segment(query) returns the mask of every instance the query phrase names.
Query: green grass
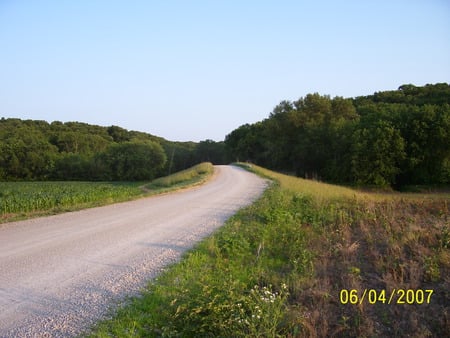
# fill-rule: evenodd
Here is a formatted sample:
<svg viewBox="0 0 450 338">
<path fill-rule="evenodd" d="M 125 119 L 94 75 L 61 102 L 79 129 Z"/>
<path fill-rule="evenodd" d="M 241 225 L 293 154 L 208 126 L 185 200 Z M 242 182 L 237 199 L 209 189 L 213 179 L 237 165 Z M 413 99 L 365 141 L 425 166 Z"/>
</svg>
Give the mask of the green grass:
<svg viewBox="0 0 450 338">
<path fill-rule="evenodd" d="M 178 189 L 200 184 L 202 183 L 213 173 L 214 169 L 212 164 L 208 162 L 204 162 L 185 170 L 175 173 L 171 175 L 159 178 L 154 180 L 150 183 L 143 186 L 146 190 L 152 191 L 156 191 L 159 193 L 163 191 Z"/>
<path fill-rule="evenodd" d="M 129 200 L 153 194 L 157 194 L 179 189 L 203 183 L 213 172 L 213 166 L 209 163 L 202 163 L 187 170 L 154 180 L 150 183 L 134 182 L 69 182 L 65 181 L 51 182 L 46 181 L 38 182 L 0 182 L 0 223 L 4 222 L 80 209 Z"/>
<path fill-rule="evenodd" d="M 432 195 L 372 194 L 282 175 L 252 165 L 251 170 L 274 180 L 273 184 L 256 203 L 240 211 L 212 236 L 206 239 L 158 278 L 150 283 L 140 297 L 135 298 L 117 311 L 112 319 L 99 323 L 88 336 L 94 337 L 304 337 L 445 336 L 450 330 L 450 279 L 450 227 L 447 195 Z M 429 304 L 387 304 L 379 303 L 342 304 L 339 297 L 341 290 L 356 290 L 361 296 L 364 289 L 383 290 L 432 289 L 434 293 Z"/>
</svg>

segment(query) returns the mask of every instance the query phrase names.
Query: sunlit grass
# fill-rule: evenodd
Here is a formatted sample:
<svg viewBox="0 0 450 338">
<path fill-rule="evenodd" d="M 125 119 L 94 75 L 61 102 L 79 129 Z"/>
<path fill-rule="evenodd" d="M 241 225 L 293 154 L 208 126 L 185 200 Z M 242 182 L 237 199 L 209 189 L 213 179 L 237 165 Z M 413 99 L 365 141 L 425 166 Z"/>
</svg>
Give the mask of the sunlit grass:
<svg viewBox="0 0 450 338">
<path fill-rule="evenodd" d="M 364 194 L 353 189 L 348 188 L 336 185 L 329 184 L 312 180 L 309 180 L 283 174 L 273 171 L 251 164 L 240 163 L 239 165 L 260 175 L 274 180 L 279 183 L 281 188 L 288 191 L 305 193 L 319 199 L 342 198 L 347 198 L 364 197 Z"/>
<path fill-rule="evenodd" d="M 159 178 L 154 180 L 149 184 L 145 185 L 145 189 L 153 189 L 173 187 L 178 187 L 182 185 L 190 185 L 194 183 L 202 183 L 206 179 L 213 173 L 214 169 L 213 165 L 209 162 L 205 162 L 194 166 L 188 169 L 175 173 L 171 175 Z"/>
</svg>

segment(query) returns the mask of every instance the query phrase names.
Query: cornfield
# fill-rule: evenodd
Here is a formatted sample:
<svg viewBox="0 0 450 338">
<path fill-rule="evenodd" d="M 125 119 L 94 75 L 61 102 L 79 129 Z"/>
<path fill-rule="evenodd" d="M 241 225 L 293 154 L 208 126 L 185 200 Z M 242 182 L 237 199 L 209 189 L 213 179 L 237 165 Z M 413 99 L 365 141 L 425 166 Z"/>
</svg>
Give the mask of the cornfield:
<svg viewBox="0 0 450 338">
<path fill-rule="evenodd" d="M 141 193 L 140 189 L 131 184 L 125 184 L 98 182 L 0 182 L 0 216 L 19 213 L 24 213 L 56 209 L 97 202 L 122 200 L 129 197 L 137 195 Z"/>
</svg>

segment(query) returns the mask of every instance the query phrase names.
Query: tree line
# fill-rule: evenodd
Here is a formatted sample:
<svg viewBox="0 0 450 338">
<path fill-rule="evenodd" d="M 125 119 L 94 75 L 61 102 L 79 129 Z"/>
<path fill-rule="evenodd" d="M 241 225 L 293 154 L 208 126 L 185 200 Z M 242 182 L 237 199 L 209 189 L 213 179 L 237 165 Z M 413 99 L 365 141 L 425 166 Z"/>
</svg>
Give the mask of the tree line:
<svg viewBox="0 0 450 338">
<path fill-rule="evenodd" d="M 0 119 L 0 180 L 148 180 L 184 169 L 204 161 L 220 164 L 236 161 L 250 161 L 265 167 L 306 177 L 337 183 L 396 187 L 419 184 L 450 184 L 450 86 L 447 82 L 422 86 L 402 85 L 397 90 L 376 92 L 372 95 L 353 98 L 331 97 L 327 95 L 309 94 L 294 101 L 283 101 L 274 108 L 268 118 L 256 123 L 242 125 L 227 135 L 224 142 L 216 142 L 209 140 L 198 142 L 175 142 L 143 132 L 132 131 L 116 126 L 103 127 L 79 122 L 52 122 L 6 118 Z"/>
<path fill-rule="evenodd" d="M 104 127 L 78 122 L 70 122 L 64 123 L 57 121 L 50 123 L 44 121 L 3 118 L 0 121 L 0 180 L 116 180 L 121 181 L 148 180 L 187 168 L 200 162 L 207 161 L 219 164 L 224 162 L 224 143 L 207 140 L 196 143 L 192 142 L 173 142 L 147 133 L 132 131 L 116 126 Z"/>
<path fill-rule="evenodd" d="M 397 187 L 419 184 L 450 184 L 450 85 L 446 83 L 437 83 L 420 87 L 412 85 L 401 85 L 398 90 L 378 92 L 372 95 L 353 98 L 333 97 L 316 93 L 307 95 L 295 101 L 283 101 L 275 107 L 267 119 L 253 124 L 244 124 L 226 136 L 225 145 L 229 157 L 237 161 L 250 161 L 272 169 L 294 173 L 299 176 L 318 179 L 338 183 Z"/>
</svg>

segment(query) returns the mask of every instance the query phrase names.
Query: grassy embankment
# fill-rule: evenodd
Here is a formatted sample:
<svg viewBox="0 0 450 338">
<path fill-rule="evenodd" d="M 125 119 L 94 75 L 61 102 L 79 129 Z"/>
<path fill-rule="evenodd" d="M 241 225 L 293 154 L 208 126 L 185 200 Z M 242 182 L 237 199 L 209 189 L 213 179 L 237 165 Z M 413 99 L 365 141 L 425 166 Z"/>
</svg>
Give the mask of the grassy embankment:
<svg viewBox="0 0 450 338">
<path fill-rule="evenodd" d="M 91 337 L 150 337 L 154 336 L 179 337 L 217 336 L 222 337 L 364 337 L 375 336 L 442 337 L 450 333 L 450 240 L 449 195 L 377 194 L 360 193 L 354 190 L 282 175 L 257 167 L 251 168 L 258 173 L 274 180 L 274 185 L 253 205 L 244 209 L 229 220 L 225 226 L 184 256 L 181 262 L 172 266 L 161 276 L 150 284 L 141 297 L 130 300 L 128 305 L 118 310 L 113 319 L 98 324 Z"/>
<path fill-rule="evenodd" d="M 191 168 L 178 172 L 174 174 L 156 179 L 141 187 L 146 191 L 150 193 L 161 193 L 180 189 L 194 186 L 203 183 L 213 173 L 214 169 L 212 163 L 206 162 L 197 165 Z"/>
<path fill-rule="evenodd" d="M 193 167 L 171 175 L 157 179 L 149 183 L 137 182 L 13 182 L 0 182 L 0 223 L 15 220 L 70 211 L 124 201 L 150 195 L 157 194 L 192 186 L 204 182 L 213 172 L 213 167 L 211 163 L 202 163 Z"/>
</svg>

